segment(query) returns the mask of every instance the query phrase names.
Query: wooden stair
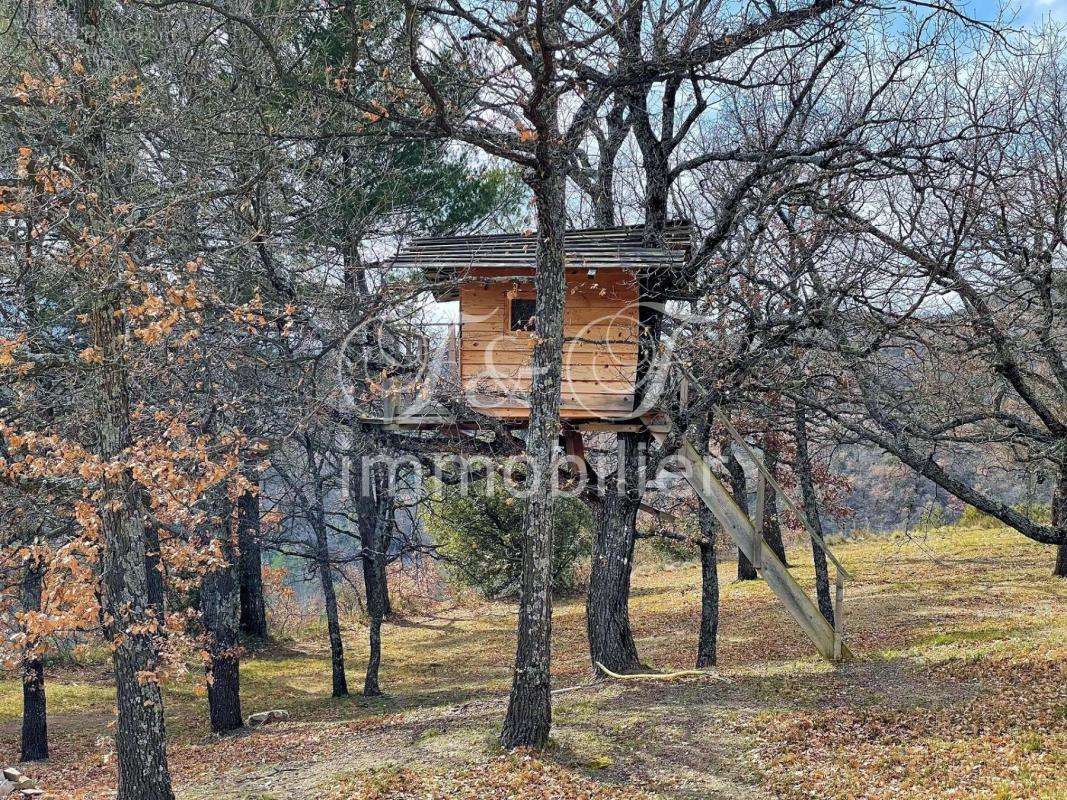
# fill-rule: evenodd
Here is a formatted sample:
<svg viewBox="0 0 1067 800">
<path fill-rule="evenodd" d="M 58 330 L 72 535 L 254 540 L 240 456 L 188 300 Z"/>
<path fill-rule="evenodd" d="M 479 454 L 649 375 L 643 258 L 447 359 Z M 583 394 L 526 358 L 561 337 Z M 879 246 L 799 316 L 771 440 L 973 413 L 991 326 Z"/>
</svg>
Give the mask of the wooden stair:
<svg viewBox="0 0 1067 800">
<path fill-rule="evenodd" d="M 843 640 L 843 580 L 850 576 L 819 539 L 828 557 L 837 568 L 836 600 L 833 626 L 826 621 L 815 602 L 811 599 L 786 566 L 768 546 L 764 546 L 762 533 L 736 502 L 697 449 L 683 435 L 677 454 L 687 463 L 686 478 L 698 496 L 711 511 L 720 526 L 733 540 L 744 555 L 756 566 L 764 580 L 813 643 L 823 657 L 835 661 L 850 659 L 854 656 Z M 671 431 L 660 419 L 649 419 L 647 428 L 661 445 Z M 764 483 L 768 476 L 760 472 L 761 497 Z M 727 422 L 732 435 L 737 434 Z M 751 454 L 742 439 L 741 445 Z M 757 466 L 762 470 L 762 464 L 757 461 Z"/>
</svg>

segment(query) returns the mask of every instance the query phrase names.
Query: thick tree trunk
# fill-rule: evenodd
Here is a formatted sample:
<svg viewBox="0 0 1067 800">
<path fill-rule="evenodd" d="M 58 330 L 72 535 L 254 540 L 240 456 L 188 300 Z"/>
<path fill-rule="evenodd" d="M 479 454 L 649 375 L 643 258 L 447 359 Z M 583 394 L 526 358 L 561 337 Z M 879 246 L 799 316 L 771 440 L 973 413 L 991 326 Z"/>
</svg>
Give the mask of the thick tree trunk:
<svg viewBox="0 0 1067 800">
<path fill-rule="evenodd" d="M 212 656 L 210 671 L 211 681 L 208 687 L 208 696 L 211 727 L 215 733 L 225 733 L 241 729 L 243 725 L 240 697 L 239 659 L 236 655 L 232 656 L 215 652 Z"/>
<path fill-rule="evenodd" d="M 167 757 L 163 702 L 157 675 L 158 655 L 153 610 L 148 603 L 147 551 L 141 491 L 124 460 L 132 443 L 127 366 L 125 362 L 120 268 L 107 252 L 86 249 L 74 254 L 84 262 L 91 305 L 89 320 L 91 343 L 100 361 L 94 370 L 94 435 L 98 456 L 107 467 L 97 489 L 103 617 L 105 634 L 111 645 L 117 709 L 116 744 L 118 775 L 117 800 L 173 800 Z M 99 121 L 84 131 L 86 146 L 76 154 L 103 207 L 109 208 L 112 175 L 107 168 L 107 144 Z M 102 14 L 100 0 L 79 0 L 68 7 L 92 71 L 103 57 L 95 39 Z M 86 108 L 101 112 L 85 94 L 81 98 Z M 109 240 L 114 231 L 101 229 L 101 241 Z M 84 239 L 77 239 L 77 247 L 84 247 Z"/>
<path fill-rule="evenodd" d="M 1065 456 L 1061 466 L 1060 476 L 1054 491 L 1052 505 L 1052 525 L 1060 534 L 1060 542 L 1057 547 L 1057 555 L 1053 573 L 1057 577 L 1067 577 L 1067 456 Z"/>
<path fill-rule="evenodd" d="M 642 668 L 630 624 L 628 607 L 637 516 L 641 500 L 638 472 L 638 448 L 640 439 L 637 434 L 619 433 L 616 481 L 609 480 L 595 516 L 596 529 L 587 599 L 587 631 L 594 674 L 599 672 L 598 663 L 616 673 L 631 672 Z M 638 308 L 640 334 L 634 406 L 640 406 L 655 376 L 652 369 L 658 349 L 662 320 L 663 289 L 658 275 L 639 275 L 641 301 Z M 601 155 L 598 178 L 598 224 L 612 225 L 615 211 L 604 206 L 613 196 L 611 188 L 603 183 L 614 175 L 614 160 L 631 124 L 622 117 L 627 103 L 621 100 L 612 110 L 609 125 L 611 129 L 610 148 Z M 646 157 L 646 219 L 643 238 L 647 246 L 660 246 L 666 222 L 666 182 L 653 179 L 662 172 L 649 170 Z"/>
<path fill-rule="evenodd" d="M 606 480 L 602 500 L 596 510 L 596 536 L 593 547 L 587 602 L 587 630 L 593 671 L 599 673 L 598 663 L 618 674 L 640 669 L 639 657 L 631 630 L 628 611 L 636 520 L 641 500 L 638 479 L 640 434 L 618 433 L 618 461 L 615 479 Z"/>
<path fill-rule="evenodd" d="M 745 514 L 749 514 L 747 481 L 743 465 L 737 458 L 729 441 L 723 445 L 724 462 L 730 478 L 731 494 L 738 505 Z M 739 548 L 738 552 L 737 573 L 737 580 L 741 581 L 758 579 L 757 569 Z"/>
<path fill-rule="evenodd" d="M 618 450 L 617 481 L 609 481 L 596 516 L 596 532 L 587 602 L 587 630 L 594 673 L 599 673 L 598 663 L 616 673 L 632 672 L 641 667 L 631 628 L 628 609 L 636 524 L 641 498 L 637 472 L 639 437 L 629 434 L 618 434 Z M 648 124 L 643 94 L 647 87 L 633 86 L 629 92 L 619 94 L 607 118 L 609 136 L 602 140 L 594 202 L 598 225 L 614 225 L 613 180 L 616 156 L 627 137 L 635 119 L 639 120 L 635 131 L 645 166 L 645 221 L 642 239 L 647 247 L 661 246 L 667 219 L 670 180 L 667 162 Z M 664 276 L 654 273 L 638 274 L 640 301 L 638 307 L 639 334 L 634 406 L 641 407 L 655 377 L 653 368 L 659 349 L 665 294 Z M 639 59 L 641 10 L 631 5 L 623 22 L 626 58 Z"/>
<path fill-rule="evenodd" d="M 231 502 L 227 499 L 220 503 L 220 521 L 218 539 L 225 564 L 205 576 L 201 596 L 202 613 L 208 636 L 209 670 L 208 697 L 211 727 L 214 732 L 223 733 L 239 729 L 243 726 L 240 697 L 239 663 L 240 631 L 240 571 L 239 558 L 233 534 Z"/>
<path fill-rule="evenodd" d="M 795 416 L 796 459 L 795 468 L 801 488 L 805 515 L 812 530 L 821 538 L 824 532 L 818 508 L 809 449 L 806 414 L 803 406 L 797 405 Z M 812 537 L 813 558 L 818 602 L 821 613 L 830 624 L 834 626 L 834 616 L 826 554 L 820 544 Z"/>
<path fill-rule="evenodd" d="M 21 731 L 20 761 L 25 762 L 48 759 L 47 712 L 43 660 L 39 657 L 24 659 L 22 667 L 23 693 L 23 713 Z"/>
<path fill-rule="evenodd" d="M 118 771 L 118 800 L 173 800 L 165 745 L 166 739 L 162 695 L 156 675 L 158 660 L 155 633 L 147 623 L 154 617 L 154 610 L 149 606 L 145 526 L 140 502 L 141 494 L 128 469 L 107 470 L 101 482 L 101 495 L 98 507 L 101 521 L 102 565 L 104 593 L 103 602 L 107 637 L 111 643 L 118 713 L 116 735 Z M 97 368 L 96 433 L 100 457 L 106 464 L 122 459 L 131 442 L 126 366 L 123 358 L 120 304 L 109 288 L 98 293 L 90 316 L 93 344 L 103 360 Z"/>
<path fill-rule="evenodd" d="M 145 525 L 141 490 L 124 461 L 132 442 L 121 291 L 118 264 L 108 261 L 111 255 L 83 252 L 92 306 L 89 315 L 90 341 L 100 361 L 95 370 L 93 432 L 99 457 L 106 466 L 96 494 L 99 518 L 102 585 L 101 617 L 105 620 L 104 633 L 111 645 L 117 711 L 116 744 L 118 774 L 117 800 L 169 800 L 173 798 L 167 756 L 163 701 L 157 673 L 158 659 L 154 609 L 150 607 Z M 106 166 L 107 148 L 101 128 L 93 126 L 86 133 L 86 147 L 79 155 L 86 173 L 106 208 L 110 177 Z M 80 0 L 69 8 L 84 45 L 91 70 L 102 57 L 96 45 L 96 30 L 102 13 L 98 0 Z M 102 241 L 111 236 L 113 231 L 103 230 Z M 86 97 L 84 103 L 89 108 L 95 103 Z"/>
<path fill-rule="evenodd" d="M 317 520 L 314 526 L 315 530 L 320 583 L 323 593 L 327 622 L 331 656 L 332 684 L 332 696 L 337 697 L 345 697 L 349 695 L 345 671 L 343 644 L 341 633 L 337 600 L 335 591 L 333 570 L 325 521 Z"/>
<path fill-rule="evenodd" d="M 20 760 L 24 762 L 48 759 L 47 712 L 43 660 L 41 656 L 32 652 L 37 643 L 37 636 L 31 631 L 27 631 L 27 639 L 25 643 L 27 650 L 22 659 L 23 707 L 21 734 Z M 41 609 L 43 570 L 38 558 L 32 558 L 27 564 L 22 583 L 22 604 L 25 612 L 35 612 Z"/>
<path fill-rule="evenodd" d="M 596 529 L 587 602 L 587 630 L 594 673 L 599 673 L 598 663 L 616 673 L 631 672 L 642 668 L 630 624 L 628 608 L 637 516 L 641 500 L 638 472 L 638 447 L 640 440 L 638 434 L 620 433 L 618 437 L 619 461 L 615 481 L 608 481 L 596 517 Z M 655 273 L 638 275 L 640 285 L 638 360 L 635 390 L 635 406 L 641 405 L 656 376 L 653 369 L 658 351 L 665 298 L 663 277 Z M 639 126 L 637 134 L 645 159 L 646 191 L 644 241 L 650 247 L 660 246 L 667 220 L 668 178 L 662 162 L 654 163 L 648 148 L 647 128 Z M 611 131 L 610 146 L 601 156 L 597 196 L 603 205 L 614 197 L 611 188 L 603 183 L 612 179 L 616 154 L 632 124 L 623 117 L 626 106 L 634 113 L 634 97 L 621 97 L 608 120 Z M 598 212 L 598 224 L 611 225 L 614 221 L 614 211 L 603 207 Z"/>
<path fill-rule="evenodd" d="M 240 627 L 244 635 L 264 640 L 268 635 L 263 590 L 261 545 L 259 540 L 260 530 L 260 501 L 258 492 L 249 491 L 241 494 L 238 500 L 238 540 L 240 571 Z"/>
<path fill-rule="evenodd" d="M 531 181 L 537 202 L 538 242 L 536 277 L 536 336 L 533 352 L 533 373 L 526 450 L 530 473 L 527 511 L 523 523 L 523 565 L 519 599 L 518 636 L 512 686 L 501 739 L 504 748 L 545 745 L 551 728 L 551 699 L 550 688 L 553 521 L 552 517 L 554 454 L 558 442 L 565 289 L 564 236 L 565 218 L 565 169 L 558 145 L 557 100 L 550 101 L 548 134 L 542 129 L 537 148 L 540 173 Z"/>
<path fill-rule="evenodd" d="M 784 564 L 788 564 L 782 535 L 777 502 L 777 494 L 769 484 L 766 488 L 763 533 L 763 538 L 770 548 Z M 764 444 L 764 459 L 765 465 L 770 474 L 777 477 L 777 468 L 779 457 L 778 447 L 769 437 L 765 437 Z"/>
<path fill-rule="evenodd" d="M 737 580 L 741 581 L 758 579 L 758 573 L 755 567 L 747 557 L 739 549 L 738 553 L 737 574 Z"/>
</svg>

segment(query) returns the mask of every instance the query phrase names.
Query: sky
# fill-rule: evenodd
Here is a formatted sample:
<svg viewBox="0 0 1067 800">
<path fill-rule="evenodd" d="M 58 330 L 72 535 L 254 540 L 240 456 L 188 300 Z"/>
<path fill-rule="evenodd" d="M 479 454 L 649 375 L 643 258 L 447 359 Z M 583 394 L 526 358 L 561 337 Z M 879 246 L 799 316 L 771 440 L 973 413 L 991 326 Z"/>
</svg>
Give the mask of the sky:
<svg viewBox="0 0 1067 800">
<path fill-rule="evenodd" d="M 1019 25 L 1038 26 L 1045 20 L 1050 18 L 1054 21 L 1067 23 L 1067 0 L 1016 0 L 1010 5 L 1019 11 L 1017 21 Z M 992 0 L 974 0 L 966 5 L 973 11 L 975 16 L 984 17 L 993 15 L 998 4 Z"/>
</svg>

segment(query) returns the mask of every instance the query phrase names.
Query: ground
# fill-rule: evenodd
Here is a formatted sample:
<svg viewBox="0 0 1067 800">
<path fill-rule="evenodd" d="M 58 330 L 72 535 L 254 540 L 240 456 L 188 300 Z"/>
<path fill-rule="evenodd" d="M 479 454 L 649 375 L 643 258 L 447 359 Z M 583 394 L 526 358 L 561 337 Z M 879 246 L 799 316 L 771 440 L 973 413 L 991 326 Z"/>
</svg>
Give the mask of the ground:
<svg viewBox="0 0 1067 800">
<path fill-rule="evenodd" d="M 510 603 L 494 603 L 407 614 L 384 629 L 383 699 L 329 698 L 329 666 L 322 639 L 260 649 L 241 665 L 245 712 L 281 707 L 293 713 L 291 721 L 220 739 L 206 734 L 206 703 L 190 684 L 171 686 L 166 693 L 172 760 L 179 798 L 383 800 L 414 798 L 719 798 L 733 800 L 768 798 L 1056 800 L 1067 796 L 1067 582 L 1049 576 L 1053 553 L 1007 530 L 948 530 L 837 545 L 835 550 L 855 576 L 847 597 L 849 642 L 860 658 L 840 668 L 821 661 L 763 584 L 732 582 L 732 568 L 724 564 L 718 675 L 647 681 L 589 683 L 581 598 L 557 602 L 554 647 L 555 696 L 552 746 L 541 754 L 501 754 L 494 741 L 503 715 L 513 644 L 514 614 Z M 113 753 L 108 733 L 112 695 L 100 669 L 55 668 L 48 677 L 53 760 L 26 769 L 58 798 L 97 798 L 113 792 Z M 696 564 L 669 564 L 647 557 L 636 571 L 631 611 L 639 649 L 651 668 L 689 668 L 695 655 L 700 576 Z M 0 763 L 15 759 L 20 688 L 9 680 L 0 685 Z M 366 633 L 356 626 L 346 637 L 350 684 L 360 686 Z M 800 547 L 789 554 L 797 565 L 811 560 Z M 810 582 L 812 569 L 800 566 L 796 572 Z"/>
</svg>

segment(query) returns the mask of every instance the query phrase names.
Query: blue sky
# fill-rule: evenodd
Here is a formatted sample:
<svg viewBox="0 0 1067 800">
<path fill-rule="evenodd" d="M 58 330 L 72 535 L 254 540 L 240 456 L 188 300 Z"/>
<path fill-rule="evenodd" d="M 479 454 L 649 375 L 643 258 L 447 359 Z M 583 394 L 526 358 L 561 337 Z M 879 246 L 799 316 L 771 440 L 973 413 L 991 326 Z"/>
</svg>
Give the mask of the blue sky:
<svg viewBox="0 0 1067 800">
<path fill-rule="evenodd" d="M 1067 0 L 1015 0 L 1010 5 L 1019 11 L 1018 23 L 1028 25 L 1038 25 L 1044 20 L 1050 17 L 1056 21 L 1067 22 Z M 975 15 L 980 17 L 989 16 L 995 13 L 997 3 L 992 0 L 974 0 L 966 5 Z"/>
<path fill-rule="evenodd" d="M 1040 18 L 1047 14 L 1051 14 L 1056 18 L 1060 20 L 1067 20 L 1067 0 L 1029 0 L 1024 8 L 1024 12 L 1029 19 L 1024 19 L 1024 21 L 1032 21 L 1035 17 Z"/>
</svg>

